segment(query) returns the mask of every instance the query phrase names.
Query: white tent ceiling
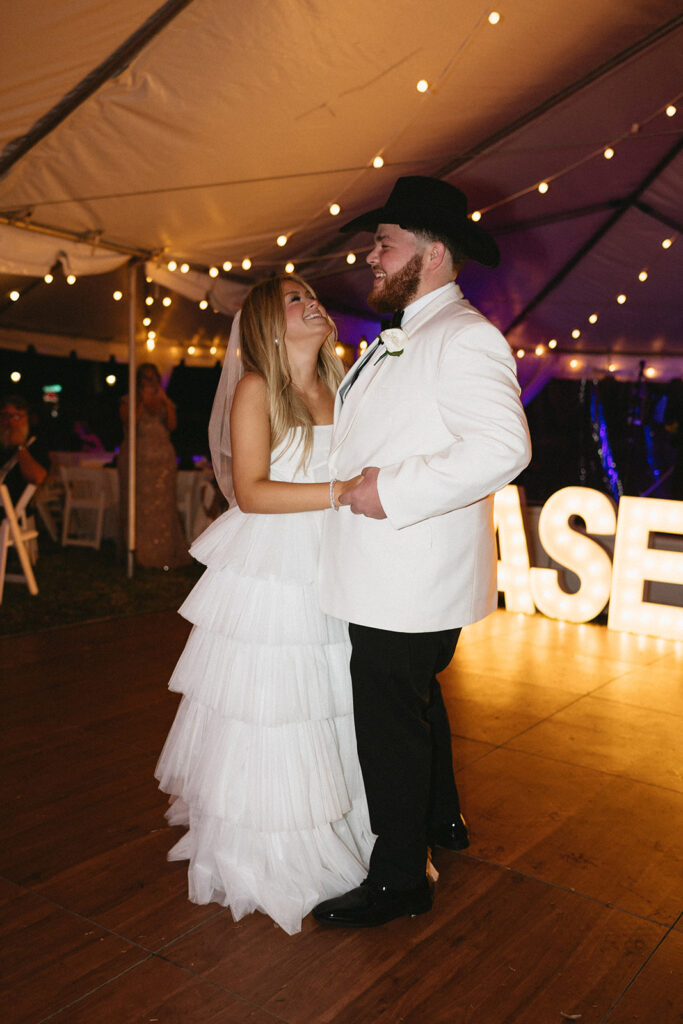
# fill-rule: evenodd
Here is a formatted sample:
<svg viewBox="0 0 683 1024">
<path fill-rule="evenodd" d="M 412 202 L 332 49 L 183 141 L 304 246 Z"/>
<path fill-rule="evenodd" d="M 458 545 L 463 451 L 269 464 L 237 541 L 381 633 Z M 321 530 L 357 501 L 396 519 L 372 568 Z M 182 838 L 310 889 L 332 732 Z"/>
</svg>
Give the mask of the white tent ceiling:
<svg viewBox="0 0 683 1024">
<path fill-rule="evenodd" d="M 683 159 L 681 155 L 683 28 L 680 0 L 578 0 L 573 4 L 519 0 L 500 5 L 501 22 L 492 27 L 481 3 L 332 0 L 172 0 L 163 6 L 143 0 L 71 0 L 55 7 L 38 0 L 14 0 L 4 18 L 0 82 L 0 220 L 9 227 L 2 254 L 10 271 L 15 239 L 43 226 L 128 254 L 186 260 L 198 271 L 232 260 L 232 295 L 292 260 L 334 309 L 367 315 L 368 274 L 361 259 L 370 238 L 339 236 L 338 224 L 381 202 L 400 174 L 432 174 L 461 186 L 501 245 L 504 262 L 493 273 L 469 264 L 462 275 L 465 292 L 528 354 L 519 367 L 524 378 L 544 365 L 553 373 L 602 372 L 610 361 L 626 374 L 646 358 L 663 378 L 681 374 L 683 347 L 681 309 Z M 125 332 L 125 316 L 111 322 L 111 284 L 102 280 L 100 297 L 58 308 L 41 278 L 17 304 L 3 298 L 19 278 L 7 273 L 0 278 L 0 338 L 36 331 L 109 338 Z M 535 345 L 558 339 L 554 355 L 533 356 Z M 93 322 L 69 326 L 93 307 Z M 430 82 L 426 94 L 415 90 L 419 78 Z M 351 248 L 359 256 L 354 267 L 345 262 Z M 371 167 L 377 153 L 385 158 L 382 170 Z M 343 209 L 336 219 L 328 211 L 333 201 Z M 551 186 L 544 196 L 535 187 L 544 179 Z M 253 260 L 248 273 L 239 266 L 244 256 Z M 289 236 L 285 248 L 275 244 L 280 233 Z M 601 155 L 608 144 L 614 148 L 613 160 Z M 55 237 L 54 255 L 68 244 Z"/>
</svg>

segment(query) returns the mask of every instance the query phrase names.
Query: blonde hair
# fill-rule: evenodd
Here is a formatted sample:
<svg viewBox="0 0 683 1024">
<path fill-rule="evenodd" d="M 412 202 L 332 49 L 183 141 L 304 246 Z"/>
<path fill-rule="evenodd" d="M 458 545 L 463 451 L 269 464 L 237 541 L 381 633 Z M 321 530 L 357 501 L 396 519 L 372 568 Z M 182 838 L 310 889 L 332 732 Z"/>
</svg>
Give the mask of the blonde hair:
<svg viewBox="0 0 683 1024">
<path fill-rule="evenodd" d="M 242 306 L 240 330 L 243 372 L 255 372 L 265 380 L 269 401 L 271 437 L 271 451 L 278 447 L 295 428 L 302 429 L 302 453 L 300 465 L 305 465 L 311 454 L 313 443 L 313 422 L 310 412 L 293 385 L 285 343 L 286 320 L 283 291 L 284 283 L 293 281 L 299 284 L 315 299 L 315 291 L 298 275 L 280 275 L 261 282 L 251 289 Z M 335 394 L 344 373 L 343 365 L 335 351 L 337 332 L 333 321 L 328 317 L 330 331 L 319 352 L 317 366 L 319 379 Z"/>
</svg>

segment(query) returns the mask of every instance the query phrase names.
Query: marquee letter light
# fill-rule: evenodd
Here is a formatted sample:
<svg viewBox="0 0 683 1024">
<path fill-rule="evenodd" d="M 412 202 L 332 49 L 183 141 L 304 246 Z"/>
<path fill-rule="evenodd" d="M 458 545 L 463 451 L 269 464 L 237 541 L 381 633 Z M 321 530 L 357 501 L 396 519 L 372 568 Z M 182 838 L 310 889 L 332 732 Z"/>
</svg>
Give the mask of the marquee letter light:
<svg viewBox="0 0 683 1024">
<path fill-rule="evenodd" d="M 650 532 L 656 532 L 683 535 L 683 501 L 632 497 L 622 497 L 619 506 L 618 528 L 615 543 L 612 593 L 608 619 L 608 628 L 683 641 L 683 607 L 643 601 L 644 582 L 653 581 L 683 585 L 683 551 L 657 550 L 648 547 Z"/>
<path fill-rule="evenodd" d="M 497 564 L 498 580 L 498 591 L 504 594 L 505 606 L 508 611 L 534 615 L 535 609 L 530 587 L 530 565 L 518 486 L 508 485 L 502 490 L 496 493 L 494 500 L 494 524 L 497 531 L 499 551 L 501 557 Z"/>
<path fill-rule="evenodd" d="M 538 609 L 548 617 L 573 622 L 585 622 L 591 620 L 603 610 L 610 597 L 612 568 L 609 556 L 597 543 L 568 525 L 571 515 L 578 515 L 585 521 L 587 533 L 600 535 L 613 534 L 616 528 L 616 514 L 611 498 L 591 488 L 566 487 L 553 494 L 544 504 L 539 519 L 539 538 L 544 549 L 551 559 L 569 569 L 579 577 L 579 590 L 571 595 L 562 590 L 559 584 L 557 571 L 549 568 L 531 568 L 530 581 L 533 598 Z"/>
</svg>

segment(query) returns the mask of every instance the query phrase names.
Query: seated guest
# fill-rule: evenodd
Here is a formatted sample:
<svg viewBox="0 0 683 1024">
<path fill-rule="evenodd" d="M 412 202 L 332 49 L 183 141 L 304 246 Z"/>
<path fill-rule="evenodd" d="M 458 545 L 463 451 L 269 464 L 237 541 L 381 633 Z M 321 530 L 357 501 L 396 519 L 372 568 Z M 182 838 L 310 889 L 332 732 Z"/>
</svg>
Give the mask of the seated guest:
<svg viewBox="0 0 683 1024">
<path fill-rule="evenodd" d="M 3 482 L 7 485 L 13 504 L 17 503 L 27 485 L 32 483 L 39 487 L 46 478 L 50 463 L 49 453 L 46 446 L 32 433 L 28 402 L 21 395 L 9 394 L 0 398 L 0 468 L 16 456 L 16 462 L 7 474 Z"/>
</svg>

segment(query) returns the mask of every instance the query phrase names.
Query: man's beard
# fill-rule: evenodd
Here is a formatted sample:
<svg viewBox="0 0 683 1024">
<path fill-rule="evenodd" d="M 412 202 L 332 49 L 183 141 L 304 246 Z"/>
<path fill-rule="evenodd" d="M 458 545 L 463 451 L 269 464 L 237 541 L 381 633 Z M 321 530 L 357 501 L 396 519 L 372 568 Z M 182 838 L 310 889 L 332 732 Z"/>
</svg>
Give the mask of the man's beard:
<svg viewBox="0 0 683 1024">
<path fill-rule="evenodd" d="M 375 286 L 367 298 L 369 305 L 379 313 L 388 313 L 404 309 L 413 299 L 418 289 L 421 280 L 422 260 L 422 253 L 415 253 L 400 270 L 384 278 L 381 291 L 375 294 Z"/>
</svg>

